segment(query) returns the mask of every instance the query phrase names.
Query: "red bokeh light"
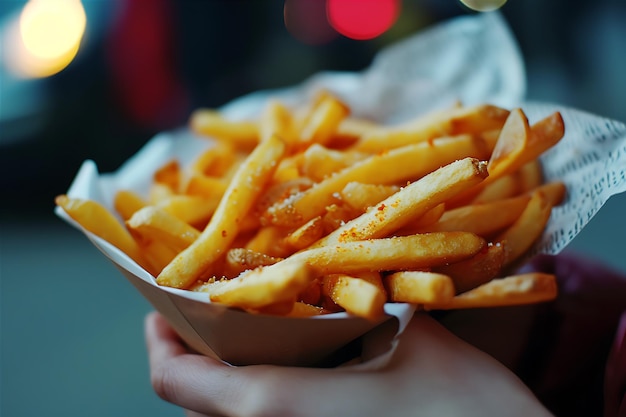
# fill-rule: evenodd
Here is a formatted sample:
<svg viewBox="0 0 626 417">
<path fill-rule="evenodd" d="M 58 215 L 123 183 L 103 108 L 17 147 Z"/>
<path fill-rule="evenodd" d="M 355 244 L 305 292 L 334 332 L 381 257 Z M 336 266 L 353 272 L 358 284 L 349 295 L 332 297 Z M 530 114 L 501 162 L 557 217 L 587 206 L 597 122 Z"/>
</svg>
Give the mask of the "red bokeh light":
<svg viewBox="0 0 626 417">
<path fill-rule="evenodd" d="M 336 31 L 349 38 L 359 40 L 365 40 L 374 38 L 380 35 L 389 29 L 395 22 L 398 16 L 400 7 L 400 0 L 327 0 L 327 13 L 328 19 L 331 25 Z"/>
</svg>

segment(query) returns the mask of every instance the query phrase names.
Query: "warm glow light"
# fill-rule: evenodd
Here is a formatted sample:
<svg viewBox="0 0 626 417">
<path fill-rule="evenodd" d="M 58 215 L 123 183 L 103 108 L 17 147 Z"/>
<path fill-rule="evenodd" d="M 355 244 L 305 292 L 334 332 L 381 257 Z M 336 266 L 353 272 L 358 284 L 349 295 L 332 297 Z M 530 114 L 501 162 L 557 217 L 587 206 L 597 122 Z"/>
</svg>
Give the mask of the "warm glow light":
<svg viewBox="0 0 626 417">
<path fill-rule="evenodd" d="M 486 12 L 496 10 L 503 6 L 507 0 L 460 0 L 464 5 L 473 10 L 481 12 Z"/>
<path fill-rule="evenodd" d="M 343 35 L 352 39 L 361 40 L 371 39 L 380 35 L 389 29 L 395 22 L 398 16 L 400 7 L 399 0 L 327 0 L 327 13 L 328 19 L 332 27 Z"/>
<path fill-rule="evenodd" d="M 67 67 L 77 54 L 86 26 L 86 16 L 82 3 L 78 0 L 30 0 L 23 8 L 18 20 L 7 29 L 5 44 L 5 62 L 8 68 L 21 77 L 36 78 L 49 76 L 57 73 Z"/>
</svg>

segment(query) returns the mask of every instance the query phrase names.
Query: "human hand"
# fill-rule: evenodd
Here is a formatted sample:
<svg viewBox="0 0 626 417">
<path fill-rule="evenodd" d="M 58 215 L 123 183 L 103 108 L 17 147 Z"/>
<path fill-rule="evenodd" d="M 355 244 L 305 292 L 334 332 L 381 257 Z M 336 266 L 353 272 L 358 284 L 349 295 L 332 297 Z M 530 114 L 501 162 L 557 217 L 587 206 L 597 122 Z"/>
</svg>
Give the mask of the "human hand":
<svg viewBox="0 0 626 417">
<path fill-rule="evenodd" d="M 409 415 L 432 416 L 546 416 L 550 415 L 518 378 L 499 362 L 456 337 L 428 315 L 417 313 L 401 336 L 397 349 L 388 366 L 379 371 L 361 371 L 342 367 L 329 369 L 285 367 L 262 365 L 231 367 L 208 357 L 190 353 L 163 317 L 152 312 L 146 319 L 146 336 L 153 388 L 160 397 L 188 410 L 188 416 L 322 416 L 326 415 L 353 416 L 404 416 Z"/>
</svg>

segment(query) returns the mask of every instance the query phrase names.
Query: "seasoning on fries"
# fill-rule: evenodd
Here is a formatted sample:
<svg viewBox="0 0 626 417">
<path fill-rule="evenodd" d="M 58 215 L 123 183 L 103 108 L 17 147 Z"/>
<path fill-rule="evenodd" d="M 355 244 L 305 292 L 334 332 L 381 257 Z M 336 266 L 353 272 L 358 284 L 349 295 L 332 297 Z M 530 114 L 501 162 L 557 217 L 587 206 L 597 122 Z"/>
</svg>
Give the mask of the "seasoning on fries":
<svg viewBox="0 0 626 417">
<path fill-rule="evenodd" d="M 215 110 L 199 109 L 190 117 L 190 130 L 207 138 L 207 148 L 186 165 L 174 159 L 155 170 L 151 187 L 143 191 L 118 190 L 111 211 L 95 201 L 78 200 L 62 194 L 55 203 L 82 226 L 120 249 L 154 276 L 159 285 L 207 293 L 209 300 L 250 312 L 303 318 L 340 311 L 376 321 L 384 314 L 384 303 L 413 303 L 426 310 L 487 307 L 542 302 L 556 297 L 555 276 L 548 274 L 512 274 L 511 267 L 525 256 L 543 232 L 553 207 L 562 203 L 566 192 L 564 184 L 543 182 L 539 157 L 564 136 L 564 123 L 558 111 L 531 125 L 521 109 L 508 110 L 491 105 L 464 107 L 459 105 L 425 115 L 393 127 L 352 116 L 350 106 L 326 90 L 305 107 L 291 108 L 277 100 L 270 100 L 256 120 L 232 121 Z"/>
</svg>

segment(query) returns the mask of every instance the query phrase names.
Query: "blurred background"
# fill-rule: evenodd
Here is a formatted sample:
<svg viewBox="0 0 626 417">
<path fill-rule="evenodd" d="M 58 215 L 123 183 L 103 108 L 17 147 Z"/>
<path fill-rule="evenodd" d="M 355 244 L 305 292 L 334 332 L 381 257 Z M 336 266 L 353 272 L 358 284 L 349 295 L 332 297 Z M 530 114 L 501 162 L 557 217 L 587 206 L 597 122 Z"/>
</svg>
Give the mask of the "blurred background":
<svg viewBox="0 0 626 417">
<path fill-rule="evenodd" d="M 368 32 L 336 19 L 333 27 L 326 19 L 325 0 L 0 0 L 0 179 L 1 203 L 0 212 L 0 415 L 8 417 L 29 416 L 181 416 L 181 411 L 157 398 L 150 387 L 143 338 L 143 318 L 151 307 L 83 236 L 53 215 L 53 197 L 66 191 L 83 159 L 94 159 L 103 173 L 114 170 L 157 132 L 185 124 L 192 108 L 218 107 L 248 92 L 297 84 L 320 70 L 358 71 L 367 67 L 379 49 L 451 17 L 475 13 L 455 0 L 340 0 L 344 7 L 364 8 L 370 3 L 390 3 L 389 8 Z M 556 102 L 626 122 L 626 3 L 622 0 L 509 0 L 501 9 L 519 43 L 526 64 L 529 99 Z M 571 245 L 571 250 L 584 252 L 626 272 L 624 249 L 626 197 L 622 194 L 612 198 Z"/>
</svg>

